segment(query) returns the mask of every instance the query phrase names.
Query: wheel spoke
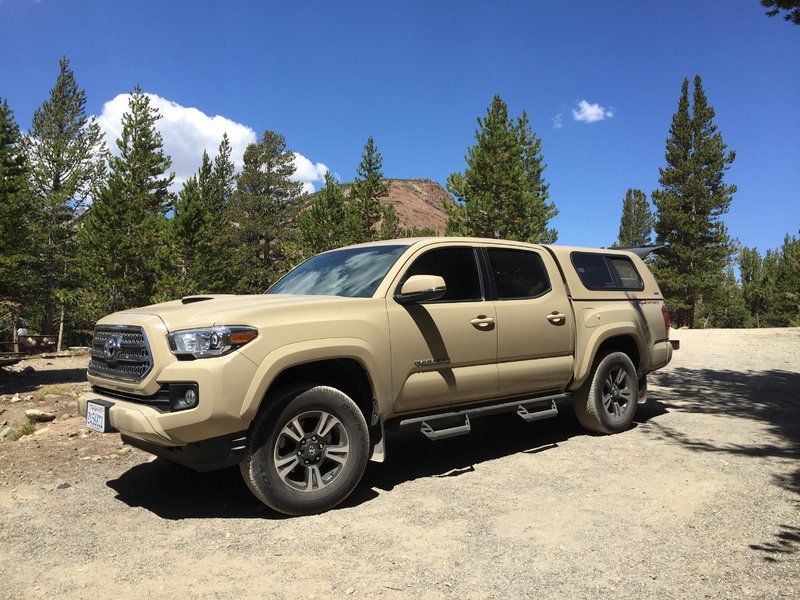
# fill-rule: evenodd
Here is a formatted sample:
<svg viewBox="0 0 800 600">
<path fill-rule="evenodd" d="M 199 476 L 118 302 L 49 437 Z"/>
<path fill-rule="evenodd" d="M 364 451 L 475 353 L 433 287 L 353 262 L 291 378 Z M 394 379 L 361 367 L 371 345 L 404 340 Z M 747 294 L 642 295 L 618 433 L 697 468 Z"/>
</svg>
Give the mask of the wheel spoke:
<svg viewBox="0 0 800 600">
<path fill-rule="evenodd" d="M 603 406 L 608 410 L 612 401 L 613 397 L 613 395 L 609 393 L 604 393 L 603 396 Z"/>
<path fill-rule="evenodd" d="M 622 387 L 627 376 L 627 372 L 623 369 L 619 369 L 616 376 L 615 383 L 616 383 L 618 387 Z"/>
<path fill-rule="evenodd" d="M 613 373 L 609 373 L 605 381 L 604 389 L 610 389 L 614 384 L 614 380 Z"/>
<path fill-rule="evenodd" d="M 276 468 L 281 479 L 285 480 L 289 474 L 299 463 L 299 459 L 294 455 L 289 456 L 281 459 L 276 459 L 274 462 Z"/>
<path fill-rule="evenodd" d="M 613 402 L 611 406 L 612 412 L 616 417 L 622 416 L 621 415 L 621 408 L 618 402 Z"/>
<path fill-rule="evenodd" d="M 625 388 L 620 390 L 620 394 L 626 401 L 631 399 L 632 395 L 632 391 L 627 388 Z"/>
<path fill-rule="evenodd" d="M 322 437 L 326 436 L 339 422 L 335 417 L 326 412 L 322 412 L 316 427 L 315 432 L 317 436 Z"/>
<path fill-rule="evenodd" d="M 295 418 L 286 425 L 281 432 L 281 433 L 286 435 L 292 439 L 296 442 L 301 441 L 305 435 L 305 432 L 301 424 L 297 418 Z"/>
<path fill-rule="evenodd" d="M 349 452 L 349 445 L 346 443 L 341 445 L 331 446 L 326 447 L 326 457 L 343 465 L 347 460 Z"/>
<path fill-rule="evenodd" d="M 317 465 L 313 465 L 306 468 L 306 491 L 312 491 L 316 489 L 320 489 L 328 485 L 323 480 L 322 475 Z"/>
</svg>

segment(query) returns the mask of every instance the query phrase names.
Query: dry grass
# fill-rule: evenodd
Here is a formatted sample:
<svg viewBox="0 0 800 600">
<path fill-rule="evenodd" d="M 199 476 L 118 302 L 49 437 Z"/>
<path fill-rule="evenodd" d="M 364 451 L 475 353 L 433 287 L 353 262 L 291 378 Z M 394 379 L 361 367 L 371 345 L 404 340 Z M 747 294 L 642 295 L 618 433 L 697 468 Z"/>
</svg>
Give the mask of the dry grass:
<svg viewBox="0 0 800 600">
<path fill-rule="evenodd" d="M 20 439 L 20 438 L 34 433 L 36 429 L 36 420 L 33 418 L 28 418 L 24 424 L 14 428 L 14 432 L 6 439 L 12 442 Z"/>
<path fill-rule="evenodd" d="M 47 395 L 57 395 L 62 396 L 71 394 L 74 388 L 68 384 L 55 384 L 53 385 L 45 385 L 36 390 L 33 395 L 35 401 L 40 402 L 44 401 Z"/>
</svg>

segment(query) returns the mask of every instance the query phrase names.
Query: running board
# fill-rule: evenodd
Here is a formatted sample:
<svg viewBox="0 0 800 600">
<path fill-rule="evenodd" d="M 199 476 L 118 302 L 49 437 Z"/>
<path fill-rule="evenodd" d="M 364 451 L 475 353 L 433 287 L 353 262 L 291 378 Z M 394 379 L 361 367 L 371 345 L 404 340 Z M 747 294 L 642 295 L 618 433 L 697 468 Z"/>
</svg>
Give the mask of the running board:
<svg viewBox="0 0 800 600">
<path fill-rule="evenodd" d="M 433 441 L 469 434 L 471 430 L 470 420 L 468 415 L 464 415 L 464 424 L 440 429 L 434 429 L 434 427 L 426 421 L 422 421 L 420 432 Z"/>
<path fill-rule="evenodd" d="M 531 422 L 557 416 L 558 411 L 555 400 L 551 400 L 550 406 L 540 407 L 536 406 L 536 410 L 530 411 L 523 405 L 519 406 L 516 412 L 521 418 L 527 422 Z"/>
<path fill-rule="evenodd" d="M 569 393 L 548 396 L 507 402 L 501 404 L 489 405 L 456 411 L 411 418 L 400 421 L 399 426 L 402 428 L 419 424 L 421 433 L 430 439 L 436 441 L 467 434 L 471 432 L 470 418 L 475 418 L 507 412 L 514 412 L 528 423 L 557 416 L 558 412 L 556 401 L 569 399 Z"/>
</svg>

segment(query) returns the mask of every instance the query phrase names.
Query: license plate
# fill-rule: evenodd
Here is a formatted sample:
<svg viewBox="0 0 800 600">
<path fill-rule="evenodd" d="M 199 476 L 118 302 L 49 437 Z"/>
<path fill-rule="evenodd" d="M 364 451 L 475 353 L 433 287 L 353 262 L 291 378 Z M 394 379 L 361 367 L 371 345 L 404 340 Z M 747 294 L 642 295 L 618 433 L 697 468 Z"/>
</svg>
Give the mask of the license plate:
<svg viewBox="0 0 800 600">
<path fill-rule="evenodd" d="M 109 419 L 109 410 L 113 403 L 104 401 L 87 401 L 86 425 L 89 429 L 103 433 L 113 431 Z"/>
</svg>

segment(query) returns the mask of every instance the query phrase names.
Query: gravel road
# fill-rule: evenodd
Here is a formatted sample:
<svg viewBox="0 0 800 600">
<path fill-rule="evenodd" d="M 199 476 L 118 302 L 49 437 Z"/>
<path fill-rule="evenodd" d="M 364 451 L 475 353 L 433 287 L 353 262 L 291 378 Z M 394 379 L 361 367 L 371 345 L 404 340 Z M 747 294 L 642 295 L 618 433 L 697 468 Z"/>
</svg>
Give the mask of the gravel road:
<svg viewBox="0 0 800 600">
<path fill-rule="evenodd" d="M 118 436 L 89 433 L 74 412 L 72 393 L 48 397 L 59 417 L 18 441 L 0 443 L 0 598 L 186 597 L 219 598 L 540 598 L 797 598 L 800 575 L 800 329 L 676 331 L 683 346 L 667 369 L 650 376 L 650 403 L 639 408 L 634 429 L 614 436 L 593 436 L 582 431 L 569 409 L 555 419 L 526 424 L 513 415 L 475 421 L 471 436 L 432 443 L 416 433 L 391 439 L 389 463 L 370 465 L 360 487 L 344 506 L 323 515 L 285 519 L 265 509 L 250 495 L 235 469 L 200 475 L 120 445 Z M 9 418 L 38 383 L 15 373 L 0 375 L 0 422 Z M 77 392 L 81 366 L 52 365 Z M 10 403 L 17 386 L 23 401 Z M 48 384 L 60 380 L 51 372 Z"/>
</svg>

